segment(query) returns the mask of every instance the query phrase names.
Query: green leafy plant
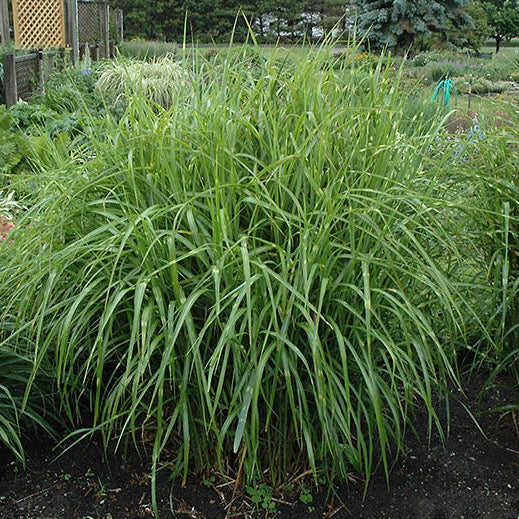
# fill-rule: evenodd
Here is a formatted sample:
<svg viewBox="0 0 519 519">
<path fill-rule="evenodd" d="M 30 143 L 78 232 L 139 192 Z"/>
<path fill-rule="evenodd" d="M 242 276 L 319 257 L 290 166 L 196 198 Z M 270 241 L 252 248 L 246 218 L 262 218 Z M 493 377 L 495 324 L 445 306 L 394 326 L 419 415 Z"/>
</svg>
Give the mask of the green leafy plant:
<svg viewBox="0 0 519 519">
<path fill-rule="evenodd" d="M 484 78 L 478 78 L 473 82 L 471 90 L 473 94 L 480 95 L 491 93 L 502 93 L 507 91 L 511 89 L 512 85 L 508 82 L 502 81 L 494 81 L 488 80 Z"/>
<path fill-rule="evenodd" d="M 277 511 L 277 504 L 273 496 L 273 488 L 263 483 L 258 484 L 253 486 L 247 486 L 247 492 L 253 504 L 269 513 L 275 514 Z"/>
<path fill-rule="evenodd" d="M 0 191 L 0 217 L 8 218 L 9 219 L 13 219 L 16 213 L 20 212 L 24 208 L 19 202 L 15 200 L 15 194 L 13 190 L 4 194 L 4 191 Z"/>
<path fill-rule="evenodd" d="M 101 110 L 105 102 L 97 96 L 95 90 L 96 74 L 79 67 L 67 67 L 62 70 L 55 70 L 50 76 L 47 82 L 45 92 L 43 95 L 35 97 L 36 101 L 59 113 L 72 113 L 87 107 L 94 112 Z"/>
<path fill-rule="evenodd" d="M 453 62 L 446 61 L 442 62 L 431 62 L 424 66 L 424 72 L 429 79 L 433 82 L 438 82 L 438 81 L 465 75 L 469 71 L 467 63 L 463 63 L 463 61 Z"/>
<path fill-rule="evenodd" d="M 157 41 L 150 41 L 139 39 L 133 39 L 131 40 L 122 42 L 118 48 L 121 56 L 132 58 L 152 60 L 162 56 L 173 56 L 178 46 L 176 43 Z"/>
<path fill-rule="evenodd" d="M 0 188 L 5 182 L 5 177 L 13 174 L 21 170 L 26 164 L 26 159 L 30 153 L 30 145 L 28 139 L 22 134 L 13 130 L 12 126 L 13 118 L 4 106 L 0 106 Z"/>
<path fill-rule="evenodd" d="M 32 377 L 51 372 L 63 421 L 77 430 L 69 439 L 79 441 L 97 430 L 104 439 L 134 437 L 144 429 L 152 436 L 154 471 L 175 446 L 169 466 L 186 481 L 190 470 L 205 473 L 216 466 L 221 472 L 241 473 L 247 493 L 267 510 L 276 504 L 272 492 L 294 472 L 326 466 L 331 478 L 345 479 L 352 470 L 368 477 L 379 462 L 389 474 L 390 458 L 405 450 L 405 434 L 412 426 L 417 405 L 427 413 L 430 429 L 442 431 L 434 400 L 456 381 L 457 361 L 469 345 L 497 353 L 508 321 L 496 318 L 508 312 L 512 301 L 503 296 L 503 287 L 490 281 L 493 246 L 504 252 L 503 227 L 495 218 L 499 191 L 509 184 L 479 180 L 473 192 L 467 162 L 457 159 L 455 141 L 442 141 L 440 115 L 406 114 L 407 95 L 399 89 L 400 74 L 388 67 L 360 62 L 357 67 L 335 67 L 326 50 L 297 58 L 285 68 L 275 54 L 249 68 L 233 57 L 213 71 L 206 59 L 187 64 L 152 63 L 157 78 L 171 75 L 174 94 L 144 89 L 145 67 L 116 63 L 98 86 L 100 91 L 132 93 L 121 119 L 106 117 L 85 128 L 86 144 L 78 149 L 67 141 L 49 140 L 37 174 L 19 179 L 39 186 L 24 218 L 32 224 L 16 226 L 14 246 L 0 248 L 0 345 L 33 362 Z M 179 102 L 174 79 L 189 77 L 190 102 Z M 490 216 L 496 230 L 490 243 L 482 245 L 489 226 L 480 216 Z M 496 165 L 490 148 L 485 148 L 485 164 Z M 33 392 L 33 377 L 26 384 L 27 396 Z M 508 145 L 496 137 L 501 154 Z"/>
<path fill-rule="evenodd" d="M 208 488 L 210 488 L 214 486 L 216 482 L 216 480 L 215 476 L 211 476 L 207 478 L 204 478 L 203 481 L 203 485 Z"/>
<path fill-rule="evenodd" d="M 315 511 L 315 508 L 313 504 L 314 500 L 314 497 L 311 490 L 308 486 L 304 485 L 303 485 L 299 496 L 299 500 L 306 505 L 307 505 L 307 509 L 310 513 Z"/>
<path fill-rule="evenodd" d="M 77 113 L 73 113 L 63 112 L 59 113 L 44 104 L 19 102 L 9 110 L 12 117 L 13 125 L 22 132 L 28 135 L 39 135 L 46 132 L 52 139 L 61 133 L 66 133 L 70 135 L 77 135 L 83 128 Z"/>
<path fill-rule="evenodd" d="M 482 353 L 485 363 L 490 360 L 496 364 L 495 371 L 490 379 L 490 383 L 499 372 L 508 371 L 516 375 L 518 367 L 519 324 L 517 320 L 519 313 L 519 176 L 516 169 L 513 165 L 519 157 L 517 145 L 519 138 L 517 127 L 519 120 L 514 107 L 505 103 L 491 105 L 491 110 L 495 115 L 488 117 L 489 121 L 485 128 L 484 139 L 480 139 L 476 149 L 472 150 L 465 172 L 473 187 L 470 193 L 479 199 L 478 203 L 485 211 L 480 217 L 486 230 L 481 241 L 481 252 L 486 255 L 489 265 L 488 277 L 491 283 L 498 289 L 494 294 L 496 304 L 494 313 L 490 315 L 498 348 L 493 348 L 483 341 Z"/>
</svg>

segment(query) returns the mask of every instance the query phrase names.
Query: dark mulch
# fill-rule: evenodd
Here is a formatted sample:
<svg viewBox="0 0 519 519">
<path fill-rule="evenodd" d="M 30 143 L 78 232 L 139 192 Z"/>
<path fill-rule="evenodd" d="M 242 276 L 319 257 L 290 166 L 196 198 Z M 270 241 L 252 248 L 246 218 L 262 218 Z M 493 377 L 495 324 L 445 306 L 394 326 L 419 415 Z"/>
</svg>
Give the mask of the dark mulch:
<svg viewBox="0 0 519 519">
<path fill-rule="evenodd" d="M 312 503 L 303 504 L 296 496 L 282 496 L 275 503 L 277 514 L 267 515 L 291 519 L 304 518 L 409 519 L 481 519 L 519 519 L 519 448 L 518 415 L 479 412 L 475 403 L 483 378 L 474 375 L 464 378 L 460 402 L 452 401 L 450 435 L 445 447 L 436 435 L 428 443 L 425 422 L 418 428 L 420 439 L 410 436 L 408 454 L 393 465 L 389 490 L 382 470 L 374 476 L 364 499 L 362 481 L 353 481 L 346 486 L 335 488 L 333 496 L 315 492 Z M 51 444 L 35 441 L 27 445 L 28 458 L 27 471 L 23 471 L 5 450 L 0 450 L 0 519 L 115 519 L 152 517 L 149 466 L 136 456 L 113 456 L 107 461 L 103 460 L 102 450 L 96 442 L 74 448 L 57 458 Z M 161 471 L 158 483 L 158 497 L 160 517 L 196 518 L 215 519 L 227 517 L 266 517 L 264 510 L 256 513 L 250 500 L 239 498 L 231 502 L 232 485 L 207 485 L 191 483 L 185 488 L 172 487 L 166 471 Z M 481 408 L 487 410 L 519 401 L 518 388 L 506 380 L 502 380 L 486 394 Z M 465 407 L 470 408 L 478 422 L 478 426 Z"/>
</svg>

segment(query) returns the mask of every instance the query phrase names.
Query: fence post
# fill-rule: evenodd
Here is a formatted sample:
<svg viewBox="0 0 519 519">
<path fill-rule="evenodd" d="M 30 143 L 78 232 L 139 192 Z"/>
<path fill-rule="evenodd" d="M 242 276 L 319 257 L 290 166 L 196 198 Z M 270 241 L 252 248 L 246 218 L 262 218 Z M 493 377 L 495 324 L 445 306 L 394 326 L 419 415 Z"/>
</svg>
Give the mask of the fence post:
<svg viewBox="0 0 519 519">
<path fill-rule="evenodd" d="M 108 6 L 106 0 L 98 0 L 98 15 L 99 19 L 100 41 L 102 49 L 102 57 L 106 58 L 109 57 L 109 49 L 108 45 L 109 39 L 109 29 L 108 10 Z"/>
<path fill-rule="evenodd" d="M 57 56 L 58 60 L 57 61 L 58 69 L 61 70 L 64 68 L 65 64 L 65 60 L 66 52 L 64 47 L 60 47 L 58 50 Z"/>
<path fill-rule="evenodd" d="M 94 46 L 94 50 L 93 61 L 97 61 L 96 62 L 100 60 L 100 50 L 99 43 L 96 43 Z"/>
<path fill-rule="evenodd" d="M 43 63 L 44 57 L 43 51 L 42 49 L 38 49 L 36 53 L 37 55 L 37 63 L 36 67 L 37 69 L 38 85 L 41 89 L 42 93 L 45 93 L 45 87 L 44 82 L 45 84 L 44 73 L 44 61 Z"/>
<path fill-rule="evenodd" d="M 10 43 L 10 28 L 8 6 L 8 0 L 0 0 L 0 35 L 2 44 L 6 44 Z"/>
<path fill-rule="evenodd" d="M 15 57 L 15 53 L 5 53 L 3 58 L 4 74 L 5 94 L 6 102 L 6 106 L 11 106 L 17 103 L 18 99 L 18 94 L 16 72 Z"/>
<path fill-rule="evenodd" d="M 78 7 L 77 0 L 66 0 L 67 14 L 67 32 L 68 42 L 67 42 L 72 49 L 71 59 L 73 64 L 75 65 L 79 63 L 79 39 L 78 16 Z"/>
<path fill-rule="evenodd" d="M 102 23 L 104 31 L 102 33 L 104 44 L 105 54 L 104 58 L 110 58 L 110 44 L 109 46 L 110 38 L 110 31 L 109 8 L 109 0 L 104 0 L 102 4 L 103 8 L 102 11 L 103 15 L 102 19 Z"/>
<path fill-rule="evenodd" d="M 117 34 L 118 40 L 121 44 L 122 43 L 124 39 L 124 19 L 123 10 L 121 9 L 117 9 L 116 12 L 116 18 Z"/>
</svg>

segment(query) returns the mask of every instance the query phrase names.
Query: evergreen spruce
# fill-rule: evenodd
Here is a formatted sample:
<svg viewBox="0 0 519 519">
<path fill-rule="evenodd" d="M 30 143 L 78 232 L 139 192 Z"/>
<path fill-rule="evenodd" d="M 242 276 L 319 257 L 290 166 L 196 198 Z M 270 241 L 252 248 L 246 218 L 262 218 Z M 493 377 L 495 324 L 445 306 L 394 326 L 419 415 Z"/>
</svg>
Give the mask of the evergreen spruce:
<svg viewBox="0 0 519 519">
<path fill-rule="evenodd" d="M 408 51 L 413 45 L 417 37 L 427 35 L 431 33 L 438 33 L 444 37 L 449 29 L 466 27 L 473 28 L 471 17 L 464 10 L 467 4 L 467 0 L 352 0 L 358 7 L 358 25 L 361 32 L 366 36 L 367 46 L 374 50 L 386 48 L 395 48 Z"/>
</svg>

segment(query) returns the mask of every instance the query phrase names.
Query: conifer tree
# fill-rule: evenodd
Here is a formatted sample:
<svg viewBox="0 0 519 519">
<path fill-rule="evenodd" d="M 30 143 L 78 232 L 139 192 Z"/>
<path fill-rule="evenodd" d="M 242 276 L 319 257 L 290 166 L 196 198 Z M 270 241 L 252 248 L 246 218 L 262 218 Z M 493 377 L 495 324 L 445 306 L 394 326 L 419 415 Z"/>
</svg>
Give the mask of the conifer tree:
<svg viewBox="0 0 519 519">
<path fill-rule="evenodd" d="M 360 30 L 366 37 L 366 45 L 375 50 L 386 48 L 395 48 L 403 50 L 409 50 L 418 36 L 424 36 L 433 32 L 444 35 L 451 28 L 473 27 L 472 20 L 464 10 L 469 0 L 352 0 L 352 3 L 358 6 L 358 26 Z"/>
</svg>

